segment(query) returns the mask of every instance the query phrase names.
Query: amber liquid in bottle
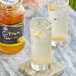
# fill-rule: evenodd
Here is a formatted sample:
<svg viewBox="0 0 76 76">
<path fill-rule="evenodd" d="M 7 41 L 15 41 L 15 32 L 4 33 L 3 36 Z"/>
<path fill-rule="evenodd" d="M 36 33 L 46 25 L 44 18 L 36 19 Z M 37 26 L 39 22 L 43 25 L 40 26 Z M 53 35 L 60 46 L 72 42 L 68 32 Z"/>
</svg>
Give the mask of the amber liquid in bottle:
<svg viewBox="0 0 76 76">
<path fill-rule="evenodd" d="M 2 28 L 2 32 L 0 31 L 1 36 L 0 39 L 0 51 L 4 52 L 5 53 L 16 53 L 22 50 L 24 46 L 25 42 L 25 38 L 22 32 L 23 29 L 21 29 L 22 27 L 25 28 L 23 27 L 24 23 L 24 10 L 22 6 L 23 5 L 19 5 L 19 6 L 16 7 L 18 8 L 14 7 L 16 8 L 12 8 L 12 6 L 10 7 L 6 6 L 9 8 L 0 7 L 0 26 L 1 24 L 0 28 Z M 3 41 L 2 38 L 3 40 L 2 36 L 3 36 L 7 39 L 11 39 L 9 40 L 6 41 L 5 38 Z M 17 28 L 18 30 L 19 31 L 16 30 Z M 18 1 L 20 2 L 21 0 Z M 12 28 L 12 32 L 11 30 Z M 7 36 L 8 34 L 8 38 Z M 17 35 L 19 36 L 16 36 Z"/>
</svg>

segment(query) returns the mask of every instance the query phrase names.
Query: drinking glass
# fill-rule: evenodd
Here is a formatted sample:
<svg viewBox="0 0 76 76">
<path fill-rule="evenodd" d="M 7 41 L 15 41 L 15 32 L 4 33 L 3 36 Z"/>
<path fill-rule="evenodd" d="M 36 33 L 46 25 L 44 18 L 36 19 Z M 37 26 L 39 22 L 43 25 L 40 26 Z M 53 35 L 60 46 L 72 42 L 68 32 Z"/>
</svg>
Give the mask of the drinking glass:
<svg viewBox="0 0 76 76">
<path fill-rule="evenodd" d="M 51 30 L 52 26 L 51 28 L 51 22 L 49 22 L 49 20 L 45 18 L 37 17 L 39 18 L 35 18 L 31 20 L 30 25 L 30 35 L 31 41 L 30 39 L 31 45 L 31 66 L 34 70 L 39 71 L 44 71 L 50 68 L 51 62 L 51 46 L 50 48 L 51 44 Z"/>
<path fill-rule="evenodd" d="M 52 46 L 65 46 L 65 45 L 67 42 L 68 26 L 68 8 L 69 0 L 49 0 L 48 7 L 48 14 L 49 20 L 53 21 L 52 22 L 52 26 L 53 24 L 52 29 Z"/>
</svg>

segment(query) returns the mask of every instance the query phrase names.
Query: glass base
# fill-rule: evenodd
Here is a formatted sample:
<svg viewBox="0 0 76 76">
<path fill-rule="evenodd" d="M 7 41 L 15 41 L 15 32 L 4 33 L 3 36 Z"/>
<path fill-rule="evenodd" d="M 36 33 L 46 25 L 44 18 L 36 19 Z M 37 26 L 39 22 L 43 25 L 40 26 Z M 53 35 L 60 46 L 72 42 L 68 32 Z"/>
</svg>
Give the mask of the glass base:
<svg viewBox="0 0 76 76">
<path fill-rule="evenodd" d="M 32 70 L 33 69 L 37 71 L 45 71 L 49 69 L 50 67 L 51 69 L 51 65 L 50 64 L 46 65 L 37 65 L 33 63 L 31 63 Z"/>
<path fill-rule="evenodd" d="M 51 45 L 54 47 L 64 47 L 65 46 L 67 42 L 65 41 L 59 41 L 55 42 L 57 41 L 52 41 Z"/>
</svg>

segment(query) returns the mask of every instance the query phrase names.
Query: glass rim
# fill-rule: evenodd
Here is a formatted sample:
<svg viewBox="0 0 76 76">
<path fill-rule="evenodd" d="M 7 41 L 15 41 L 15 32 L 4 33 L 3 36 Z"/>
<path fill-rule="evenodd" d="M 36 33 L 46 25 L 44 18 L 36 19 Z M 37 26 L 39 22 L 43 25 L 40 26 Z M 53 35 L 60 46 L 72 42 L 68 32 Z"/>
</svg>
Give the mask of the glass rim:
<svg viewBox="0 0 76 76">
<path fill-rule="evenodd" d="M 69 4 L 69 0 L 66 0 L 67 2 L 60 6 L 55 6 L 57 7 L 61 7 L 65 6 Z M 48 4 L 49 6 L 49 1 Z M 52 4 L 55 5 L 57 4 Z M 52 0 L 48 0 L 50 1 Z"/>
<path fill-rule="evenodd" d="M 31 19 L 30 22 L 32 22 L 32 21 L 37 19 L 41 19 L 50 20 L 48 18 L 44 17 L 35 17 Z"/>
<path fill-rule="evenodd" d="M 40 19 L 45 20 L 49 22 L 50 22 L 50 27 L 51 29 L 52 27 L 52 23 L 53 22 L 49 21 L 49 19 L 45 17 L 36 17 L 30 20 L 30 28 L 31 26 L 32 21 L 34 21 Z M 48 29 L 43 29 L 39 27 L 36 27 L 36 25 L 34 25 L 35 29 L 47 30 L 50 30 Z"/>
</svg>

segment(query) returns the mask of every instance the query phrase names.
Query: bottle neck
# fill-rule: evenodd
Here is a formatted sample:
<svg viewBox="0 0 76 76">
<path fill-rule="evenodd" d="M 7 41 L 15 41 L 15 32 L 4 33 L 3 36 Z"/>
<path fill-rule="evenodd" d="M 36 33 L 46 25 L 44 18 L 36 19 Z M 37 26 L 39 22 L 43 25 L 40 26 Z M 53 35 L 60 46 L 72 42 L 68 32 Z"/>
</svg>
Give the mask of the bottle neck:
<svg viewBox="0 0 76 76">
<path fill-rule="evenodd" d="M 15 8 L 9 8 L 1 7 L 0 5 L 0 10 L 11 11 L 17 10 L 23 6 L 21 5 Z"/>
<path fill-rule="evenodd" d="M 1 0 L 0 3 L 0 8 L 1 8 L 5 10 L 15 10 L 19 8 L 22 2 L 22 0 Z"/>
</svg>

